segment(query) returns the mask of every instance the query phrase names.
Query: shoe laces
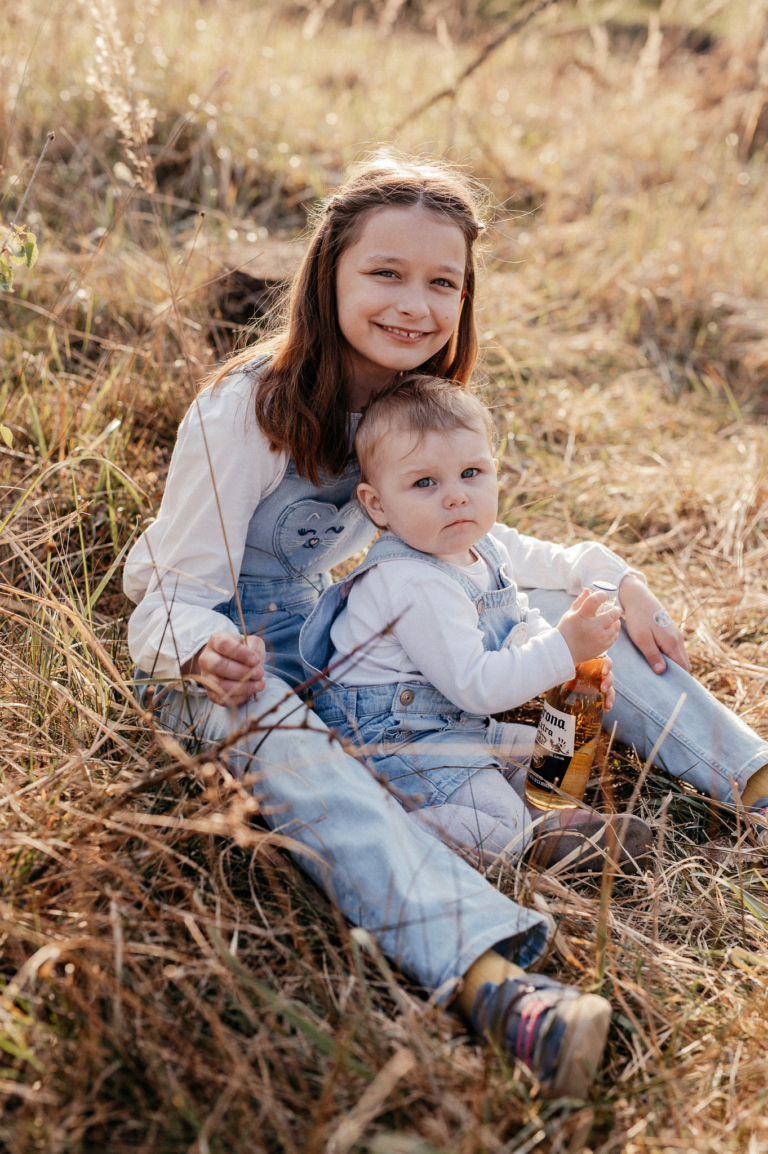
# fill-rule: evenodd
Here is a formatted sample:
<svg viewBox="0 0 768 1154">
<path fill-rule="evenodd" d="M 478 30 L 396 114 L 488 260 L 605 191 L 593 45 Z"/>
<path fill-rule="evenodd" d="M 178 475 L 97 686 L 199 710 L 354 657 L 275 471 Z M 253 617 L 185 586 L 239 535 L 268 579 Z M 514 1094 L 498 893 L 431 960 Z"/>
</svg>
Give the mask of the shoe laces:
<svg viewBox="0 0 768 1154">
<path fill-rule="evenodd" d="M 547 1079 L 556 1071 L 561 1041 L 566 1029 L 558 1014 L 558 1009 L 565 1003 L 579 996 L 579 991 L 540 975 L 526 975 L 524 979 L 509 979 L 502 983 L 487 982 L 477 991 L 472 1008 L 472 1023 L 479 1034 L 488 1032 L 504 1043 L 509 1052 L 528 1066 L 542 1082 Z"/>
</svg>

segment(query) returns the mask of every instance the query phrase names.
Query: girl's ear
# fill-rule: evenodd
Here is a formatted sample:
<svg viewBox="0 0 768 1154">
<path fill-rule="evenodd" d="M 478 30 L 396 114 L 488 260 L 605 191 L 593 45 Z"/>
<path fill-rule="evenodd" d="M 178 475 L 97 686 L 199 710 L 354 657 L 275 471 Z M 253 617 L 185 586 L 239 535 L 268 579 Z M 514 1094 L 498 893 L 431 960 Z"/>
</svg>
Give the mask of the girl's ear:
<svg viewBox="0 0 768 1154">
<path fill-rule="evenodd" d="M 379 495 L 373 486 L 366 482 L 360 482 L 357 487 L 357 497 L 371 521 L 380 528 L 387 528 L 386 518 L 381 503 Z"/>
</svg>

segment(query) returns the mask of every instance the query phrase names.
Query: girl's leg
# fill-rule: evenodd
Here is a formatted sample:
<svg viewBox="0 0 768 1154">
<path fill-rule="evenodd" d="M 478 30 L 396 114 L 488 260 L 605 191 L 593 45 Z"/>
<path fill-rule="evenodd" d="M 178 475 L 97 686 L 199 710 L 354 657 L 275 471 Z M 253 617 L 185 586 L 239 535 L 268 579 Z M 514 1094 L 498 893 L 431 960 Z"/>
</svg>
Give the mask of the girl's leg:
<svg viewBox="0 0 768 1154">
<path fill-rule="evenodd" d="M 622 743 L 635 746 L 641 759 L 648 756 L 683 693 L 686 699 L 658 754 L 658 762 L 671 774 L 693 785 L 703 793 L 725 803 L 733 803 L 732 780 L 741 793 L 752 775 L 768 762 L 768 743 L 723 705 L 690 675 L 668 659 L 666 672 L 655 674 L 623 628 L 610 653 L 614 666 L 616 701 L 613 709 L 605 716 L 604 727 L 610 731 L 616 722 L 616 736 Z M 528 590 L 530 605 L 539 609 L 546 620 L 555 625 L 574 599 L 561 591 Z"/>
<path fill-rule="evenodd" d="M 543 1097 L 584 1097 L 600 1064 L 611 1014 L 608 1001 L 537 975 L 525 974 L 509 957 L 527 967 L 545 948 L 548 926 L 543 916 L 514 904 L 446 846 L 425 832 L 358 761 L 346 755 L 319 719 L 301 703 L 281 680 L 270 676 L 259 700 L 234 710 L 212 705 L 205 696 L 164 689 L 155 698 L 160 723 L 202 750 L 250 727 L 226 752 L 230 768 L 237 776 L 254 775 L 253 791 L 264 800 L 268 824 L 297 843 L 294 855 L 349 919 L 370 931 L 384 952 L 447 1003 L 460 987 L 456 1005 L 481 1035 L 490 1033 L 515 1057 L 527 1064 L 539 1081 Z"/>
<path fill-rule="evenodd" d="M 252 730 L 237 740 L 224 755 L 233 774 L 254 776 L 253 792 L 262 799 L 268 825 L 296 842 L 295 856 L 305 870 L 322 886 L 348 919 L 370 931 L 386 954 L 427 988 L 441 991 L 444 998 L 476 960 L 492 949 L 526 967 L 545 949 L 547 923 L 537 912 L 517 906 L 409 816 L 360 762 L 345 754 L 317 716 L 304 705 L 279 678 L 270 677 L 260 698 L 234 710 L 212 705 L 205 695 L 167 687 L 157 693 L 154 704 L 159 724 L 203 748 L 213 746 L 250 725 Z"/>
</svg>

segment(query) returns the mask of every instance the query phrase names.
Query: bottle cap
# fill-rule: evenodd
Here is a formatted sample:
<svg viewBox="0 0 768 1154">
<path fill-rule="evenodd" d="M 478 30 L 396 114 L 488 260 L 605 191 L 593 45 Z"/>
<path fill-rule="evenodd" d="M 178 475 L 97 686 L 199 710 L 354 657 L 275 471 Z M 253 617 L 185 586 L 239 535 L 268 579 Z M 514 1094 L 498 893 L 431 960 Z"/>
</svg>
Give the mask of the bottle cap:
<svg viewBox="0 0 768 1154">
<path fill-rule="evenodd" d="M 616 598 L 618 595 L 618 588 L 615 584 L 605 581 L 598 580 L 591 583 L 590 587 L 591 591 L 598 592 L 605 592 L 609 598 Z"/>
</svg>

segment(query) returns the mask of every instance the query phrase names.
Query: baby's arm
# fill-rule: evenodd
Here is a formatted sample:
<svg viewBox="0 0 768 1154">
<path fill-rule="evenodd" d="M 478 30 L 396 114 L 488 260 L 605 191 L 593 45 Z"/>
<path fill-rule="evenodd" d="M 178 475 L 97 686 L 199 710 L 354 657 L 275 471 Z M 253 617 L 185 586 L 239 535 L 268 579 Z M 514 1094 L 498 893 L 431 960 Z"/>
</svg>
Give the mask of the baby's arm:
<svg viewBox="0 0 768 1154">
<path fill-rule="evenodd" d="M 619 599 L 624 610 L 625 624 L 630 637 L 656 673 L 663 673 L 666 667 L 662 653 L 687 671 L 691 669 L 682 634 L 649 588 L 642 573 L 629 567 L 617 554 L 598 542 L 588 541 L 565 547 L 519 533 L 511 527 L 495 524 L 492 534 L 508 551 L 511 561 L 510 574 L 522 588 L 562 589 L 573 595 L 596 579 L 613 581 L 619 588 Z"/>
<path fill-rule="evenodd" d="M 392 632 L 414 668 L 446 697 L 461 709 L 482 715 L 514 708 L 552 687 L 574 676 L 574 664 L 565 637 L 554 628 L 541 627 L 521 645 L 494 651 L 485 650 L 476 608 L 462 588 L 447 574 L 428 570 L 421 562 L 387 562 L 371 571 L 366 593 L 377 598 L 380 607 L 386 606 L 387 624 L 392 624 Z"/>
<path fill-rule="evenodd" d="M 565 638 L 575 664 L 593 659 L 606 651 L 616 641 L 620 628 L 621 611 L 617 606 L 595 616 L 600 607 L 606 600 L 606 594 L 601 592 L 592 593 L 584 589 L 571 607 L 563 616 L 558 624 L 557 629 Z M 611 659 L 606 657 L 603 666 L 603 679 L 600 686 L 606 711 L 612 708 L 615 699 Z"/>
</svg>

